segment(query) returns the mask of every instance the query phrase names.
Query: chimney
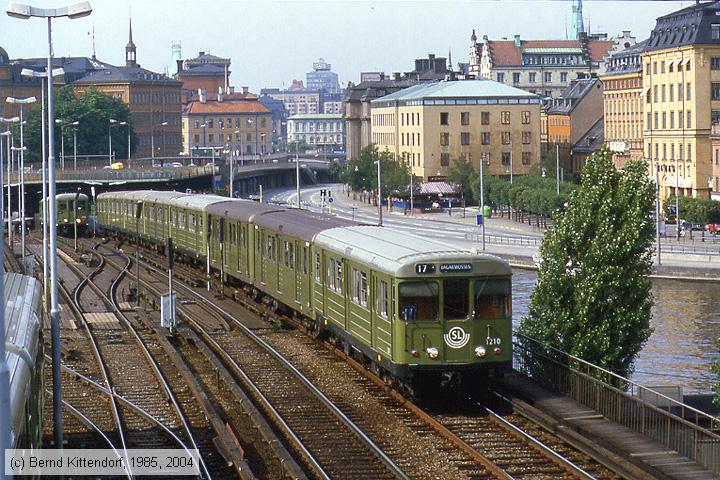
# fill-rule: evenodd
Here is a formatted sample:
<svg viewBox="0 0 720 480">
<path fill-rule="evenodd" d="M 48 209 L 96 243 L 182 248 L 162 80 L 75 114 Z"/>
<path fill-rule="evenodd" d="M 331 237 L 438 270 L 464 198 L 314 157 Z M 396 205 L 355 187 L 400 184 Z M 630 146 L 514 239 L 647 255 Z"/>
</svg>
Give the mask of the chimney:
<svg viewBox="0 0 720 480">
<path fill-rule="evenodd" d="M 520 35 L 514 35 L 514 44 L 516 48 L 520 48 L 521 46 L 521 40 Z"/>
<path fill-rule="evenodd" d="M 198 88 L 199 101 L 202 103 L 206 103 L 206 93 L 204 89 L 200 88 L 199 90 Z"/>
<path fill-rule="evenodd" d="M 224 87 L 220 86 L 218 88 L 218 93 L 217 100 L 218 102 L 222 102 L 223 100 L 223 88 Z"/>
<path fill-rule="evenodd" d="M 247 86 L 242 86 L 242 91 L 243 95 L 247 95 L 249 92 L 249 87 Z"/>
<path fill-rule="evenodd" d="M 400 81 L 401 79 L 401 73 L 399 72 L 393 72 L 393 79 L 396 81 Z"/>
</svg>

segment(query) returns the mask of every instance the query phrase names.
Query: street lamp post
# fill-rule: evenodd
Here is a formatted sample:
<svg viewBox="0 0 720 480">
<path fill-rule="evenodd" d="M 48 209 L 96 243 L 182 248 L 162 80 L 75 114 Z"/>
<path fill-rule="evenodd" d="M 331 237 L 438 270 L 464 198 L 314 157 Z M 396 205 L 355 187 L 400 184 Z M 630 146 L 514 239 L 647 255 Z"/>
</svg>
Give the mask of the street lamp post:
<svg viewBox="0 0 720 480">
<path fill-rule="evenodd" d="M 151 130 L 151 151 L 152 165 L 154 166 L 155 153 L 154 142 L 154 133 L 155 129 L 154 126 Z M 168 125 L 168 121 L 165 121 L 155 126 L 160 127 Z M 128 136 L 129 134 L 129 128 L 128 130 Z"/>
<path fill-rule="evenodd" d="M 296 153 L 295 157 L 296 169 L 296 185 L 297 205 L 297 209 L 301 208 L 300 182 L 300 176 L 299 159 L 297 145 L 297 140 L 296 143 Z"/>
<path fill-rule="evenodd" d="M 659 163 L 655 169 L 655 187 L 656 203 L 655 207 L 656 225 L 656 243 L 657 247 L 656 252 L 656 257 L 657 265 L 660 266 L 661 264 L 661 249 L 660 226 L 660 206 L 659 183 Z"/>
<path fill-rule="evenodd" d="M 20 224 L 21 228 L 21 255 L 23 272 L 27 273 L 25 260 L 26 254 L 25 209 L 25 195 L 24 172 L 24 153 L 25 149 L 24 142 L 24 122 L 23 118 L 24 109 L 24 105 L 31 104 L 36 102 L 36 98 L 32 96 L 23 99 L 12 97 L 7 97 L 5 102 L 12 104 L 18 104 L 20 107 L 20 140 L 21 144 L 19 149 L 20 151 L 20 202 L 21 220 Z"/>
<path fill-rule="evenodd" d="M 382 227 L 382 205 L 381 201 L 382 197 L 381 189 L 381 163 L 379 157 L 376 163 L 377 163 L 377 191 L 378 213 L 378 225 Z"/>
<path fill-rule="evenodd" d="M 480 162 L 480 203 L 481 226 L 482 236 L 482 249 L 485 250 L 486 249 L 485 226 L 486 221 L 484 205 L 484 164 L 487 160 L 487 154 L 485 153 L 481 155 Z"/>
<path fill-rule="evenodd" d="M 114 119 L 110 118 L 112 119 L 109 119 L 108 134 L 109 142 L 109 165 L 112 166 L 112 143 L 111 128 L 113 125 L 118 123 L 118 121 Z"/>
<path fill-rule="evenodd" d="M 76 128 L 73 128 L 73 170 L 76 171 L 77 169 L 77 126 L 79 125 L 79 121 L 76 121 L 71 124 Z"/>
<path fill-rule="evenodd" d="M 560 177 L 559 158 L 559 146 L 560 145 L 556 144 L 556 194 L 559 195 L 560 193 Z"/>
<path fill-rule="evenodd" d="M 510 182 L 512 185 L 513 181 L 513 148 L 512 137 L 510 140 Z"/>
<path fill-rule="evenodd" d="M 50 245 L 50 262 L 51 284 L 51 309 L 50 314 L 52 335 L 53 400 L 54 432 L 56 448 L 62 449 L 63 434 L 62 429 L 61 369 L 60 360 L 60 318 L 58 300 L 57 267 L 57 255 L 53 254 L 57 251 L 56 218 L 56 206 L 54 201 L 49 201 L 49 212 L 50 216 L 48 220 Z M 11 3 L 6 10 L 8 15 L 22 19 L 28 19 L 32 17 L 47 18 L 48 46 L 47 71 L 51 73 L 53 56 L 52 41 L 52 18 L 67 16 L 71 19 L 79 18 L 89 15 L 92 11 L 89 2 L 85 1 L 65 7 L 50 9 L 38 8 L 23 4 Z M 48 75 L 47 87 L 48 91 L 48 165 L 49 187 L 48 197 L 54 199 L 56 190 L 54 143 L 54 104 L 53 79 L 52 75 Z M 7 368 L 2 368 L 5 363 L 4 351 L 0 356 L 0 369 L 2 373 L 0 383 L 0 408 L 0 419 L 3 423 L 0 433 L 0 448 L 7 446 L 8 431 L 4 422 L 9 416 L 5 401 L 9 387 L 7 380 Z M 0 315 L 0 321 L 4 322 L 4 315 Z M 4 326 L 0 324 L 0 331 L 4 331 Z"/>
<path fill-rule="evenodd" d="M 73 205 L 73 214 L 74 236 L 74 249 L 77 253 L 78 249 L 78 235 L 77 212 L 77 204 L 78 198 L 81 192 L 81 188 L 77 188 L 76 194 L 74 198 Z"/>
</svg>

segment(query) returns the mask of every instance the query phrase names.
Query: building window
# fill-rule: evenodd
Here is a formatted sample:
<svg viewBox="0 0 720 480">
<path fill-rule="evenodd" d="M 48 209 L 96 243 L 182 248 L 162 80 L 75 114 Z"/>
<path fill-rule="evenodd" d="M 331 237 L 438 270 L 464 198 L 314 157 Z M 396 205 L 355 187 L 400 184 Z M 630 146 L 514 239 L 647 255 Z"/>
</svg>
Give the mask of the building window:
<svg viewBox="0 0 720 480">
<path fill-rule="evenodd" d="M 691 129 L 692 127 L 692 113 L 689 109 L 687 112 L 687 119 L 686 124 L 688 129 Z"/>
<path fill-rule="evenodd" d="M 657 61 L 656 61 L 654 62 L 653 63 L 653 73 L 655 76 L 658 72 L 657 71 Z"/>
<path fill-rule="evenodd" d="M 534 72 L 530 72 L 528 75 L 528 79 L 529 83 L 536 83 L 536 73 Z"/>
<path fill-rule="evenodd" d="M 662 129 L 666 129 L 667 128 L 666 119 L 667 121 L 667 116 L 666 112 L 662 112 Z"/>
<path fill-rule="evenodd" d="M 678 101 L 683 101 L 683 90 L 682 85 L 683 84 L 679 83 L 677 85 L 677 91 Z"/>
<path fill-rule="evenodd" d="M 687 146 L 687 160 L 690 161 L 692 160 L 692 146 L 693 145 L 689 144 Z"/>
<path fill-rule="evenodd" d="M 508 165 L 510 164 L 511 152 L 502 152 L 502 160 L 501 158 L 502 165 Z"/>
<path fill-rule="evenodd" d="M 516 84 L 520 82 L 520 73 L 513 73 L 513 83 Z"/>
<path fill-rule="evenodd" d="M 199 128 L 199 120 L 195 120 L 194 123 L 194 128 L 197 129 Z"/>
<path fill-rule="evenodd" d="M 670 84 L 668 85 L 669 91 L 669 100 L 670 102 L 674 101 L 674 84 Z"/>
<path fill-rule="evenodd" d="M 545 83 L 551 83 L 552 81 L 552 72 L 545 72 L 544 75 L 544 79 Z"/>
<path fill-rule="evenodd" d="M 714 70 L 720 70 L 720 57 L 711 57 L 711 69 Z"/>
<path fill-rule="evenodd" d="M 720 83 L 716 82 L 712 82 L 711 87 L 712 96 L 712 100 L 720 100 Z"/>
<path fill-rule="evenodd" d="M 686 100 L 688 101 L 692 101 L 692 88 L 691 83 L 687 83 Z"/>
<path fill-rule="evenodd" d="M 662 102 L 665 102 L 666 100 L 666 86 L 664 83 L 661 87 L 661 94 Z"/>
<path fill-rule="evenodd" d="M 449 113 L 447 112 L 441 112 L 440 115 L 440 125 L 448 125 L 449 123 Z"/>
<path fill-rule="evenodd" d="M 652 127 L 652 116 L 651 112 L 647 112 L 647 116 L 646 127 L 647 129 L 651 129 Z"/>
<path fill-rule="evenodd" d="M 684 118 L 683 111 L 681 110 L 679 111 L 678 112 L 678 128 L 682 129 L 683 127 L 684 129 Z"/>
<path fill-rule="evenodd" d="M 562 83 L 566 83 L 567 81 L 567 75 L 569 75 L 565 72 L 561 72 L 560 75 L 560 80 Z"/>
<path fill-rule="evenodd" d="M 449 144 L 449 138 L 450 134 L 446 132 L 442 132 L 444 133 L 440 133 L 440 145 L 443 146 L 448 146 Z"/>
<path fill-rule="evenodd" d="M 503 132 L 502 133 L 502 144 L 507 145 L 509 145 L 511 142 L 511 132 L 507 131 Z"/>
<path fill-rule="evenodd" d="M 489 145 L 490 143 L 491 136 L 490 132 L 482 132 L 482 137 L 481 141 L 482 145 Z"/>
<path fill-rule="evenodd" d="M 660 71 L 661 73 L 665 73 L 665 61 L 661 61 L 660 66 Z"/>
<path fill-rule="evenodd" d="M 481 112 L 481 124 L 484 125 L 489 125 L 490 121 L 490 112 L 488 112 L 484 111 L 486 112 Z"/>
<path fill-rule="evenodd" d="M 461 112 L 461 125 L 470 125 L 470 112 Z"/>
<path fill-rule="evenodd" d="M 550 90 L 545 90 L 544 93 L 545 96 L 548 97 L 552 97 L 552 91 Z"/>
<path fill-rule="evenodd" d="M 522 152 L 522 164 L 525 165 L 529 165 L 531 161 L 531 152 Z"/>
<path fill-rule="evenodd" d="M 510 124 L 510 111 L 502 111 L 501 114 L 501 123 L 504 124 Z"/>
<path fill-rule="evenodd" d="M 207 122 L 207 127 L 211 129 L 213 128 L 213 119 L 209 119 Z"/>
<path fill-rule="evenodd" d="M 195 134 L 194 137 L 194 143 L 199 143 L 199 134 Z"/>
<path fill-rule="evenodd" d="M 530 111 L 522 111 L 521 117 L 522 123 L 523 124 L 530 124 L 531 116 L 531 115 Z"/>
<path fill-rule="evenodd" d="M 504 83 L 504 73 L 498 73 L 497 72 L 496 77 L 497 82 L 502 83 Z"/>
<path fill-rule="evenodd" d="M 654 85 L 653 89 L 653 93 L 654 103 L 657 103 L 658 101 L 658 85 Z"/>
<path fill-rule="evenodd" d="M 214 141 L 214 134 L 209 134 L 209 138 L 208 139 L 210 143 L 213 143 Z"/>
<path fill-rule="evenodd" d="M 440 156 L 440 160 L 441 166 L 445 167 L 449 166 L 449 161 L 450 157 L 449 153 L 441 153 Z"/>
<path fill-rule="evenodd" d="M 522 143 L 525 144 L 530 144 L 531 142 L 532 135 L 530 131 L 523 131 L 522 134 Z"/>
<path fill-rule="evenodd" d="M 470 133 L 468 132 L 461 132 L 461 145 L 469 145 L 470 143 Z"/>
<path fill-rule="evenodd" d="M 675 128 L 675 113 L 674 111 L 670 111 L 670 128 L 673 129 Z"/>
<path fill-rule="evenodd" d="M 654 112 L 654 128 L 657 129 L 659 128 L 659 116 L 658 112 Z"/>
</svg>

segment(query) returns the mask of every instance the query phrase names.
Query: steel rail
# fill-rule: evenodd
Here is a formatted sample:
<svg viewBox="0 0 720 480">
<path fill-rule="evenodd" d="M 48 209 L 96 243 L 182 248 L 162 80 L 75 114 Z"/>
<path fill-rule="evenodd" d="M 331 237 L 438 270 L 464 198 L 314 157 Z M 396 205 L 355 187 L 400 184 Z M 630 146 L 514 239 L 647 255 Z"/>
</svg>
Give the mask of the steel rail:
<svg viewBox="0 0 720 480">
<path fill-rule="evenodd" d="M 351 420 L 323 393 L 293 365 L 271 346 L 227 311 L 211 302 L 204 297 L 173 278 L 174 284 L 202 301 L 196 304 L 207 310 L 211 308 L 217 313 L 229 320 L 240 329 L 252 340 L 269 353 L 292 373 L 297 378 L 348 428 L 367 446 L 396 477 L 405 480 L 410 479 L 395 462 L 390 459 L 375 442 L 371 439 Z M 323 478 L 329 478 L 317 461 L 310 453 L 282 417 L 242 369 L 222 347 L 218 342 L 211 337 L 207 331 L 191 318 L 183 313 L 185 319 L 194 324 L 204 338 L 208 339 L 221 356 L 226 359 L 241 376 L 264 401 L 270 408 L 276 418 L 302 450 L 313 462 L 315 467 L 324 474 Z M 165 273 L 146 261 L 144 263 L 145 268 L 159 274 Z M 142 281 L 149 289 L 156 290 L 146 281 Z"/>
<path fill-rule="evenodd" d="M 123 276 L 127 273 L 128 269 L 131 264 L 131 260 L 126 257 L 127 263 L 124 268 L 119 268 L 120 272 L 111 285 L 110 290 L 111 298 L 106 295 L 89 276 L 84 274 L 74 265 L 67 263 L 66 264 L 71 270 L 87 279 L 87 285 L 102 299 L 113 308 L 115 314 L 130 331 L 144 354 L 151 368 L 163 387 L 167 398 L 172 404 L 187 434 L 193 449 L 199 451 L 193 435 L 190 429 L 189 425 L 172 392 L 157 364 L 137 332 L 129 320 L 121 311 L 115 297 L 116 290 Z M 208 479 L 212 478 L 201 455 L 199 461 Z M 173 437 L 188 454 L 190 450 L 186 444 L 177 437 L 173 435 Z M 93 252 L 101 258 L 101 264 L 105 265 L 105 258 L 97 252 Z M 117 398 L 123 398 L 118 395 Z"/>
<path fill-rule="evenodd" d="M 597 480 L 596 478 L 566 458 L 562 456 L 539 440 L 510 422 L 486 406 L 485 409 L 486 413 L 497 422 L 498 422 L 506 428 L 515 433 L 521 438 L 529 442 L 543 452 L 548 457 L 568 472 L 584 480 Z"/>
</svg>

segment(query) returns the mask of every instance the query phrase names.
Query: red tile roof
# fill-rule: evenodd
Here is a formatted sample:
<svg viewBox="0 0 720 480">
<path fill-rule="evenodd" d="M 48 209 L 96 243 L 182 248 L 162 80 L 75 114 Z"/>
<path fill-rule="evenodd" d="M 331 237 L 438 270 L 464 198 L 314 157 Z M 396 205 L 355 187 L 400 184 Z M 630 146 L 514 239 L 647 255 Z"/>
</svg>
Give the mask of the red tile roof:
<svg viewBox="0 0 720 480">
<path fill-rule="evenodd" d="M 220 102 L 214 101 L 208 101 L 204 103 L 197 101 L 191 102 L 186 110 L 188 114 L 224 114 L 261 113 L 270 113 L 270 111 L 259 102 L 255 100 L 241 101 L 224 101 Z"/>
<path fill-rule="evenodd" d="M 506 41 L 489 41 L 490 52 L 494 66 L 518 66 L 522 65 L 522 49 L 539 48 L 581 48 L 581 43 L 576 40 L 523 40 L 521 44 L 521 48 L 516 47 L 514 41 L 510 40 Z M 607 41 L 592 40 L 588 42 L 588 52 L 592 61 L 597 62 L 602 60 L 604 56 L 613 46 L 613 42 Z"/>
</svg>

